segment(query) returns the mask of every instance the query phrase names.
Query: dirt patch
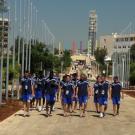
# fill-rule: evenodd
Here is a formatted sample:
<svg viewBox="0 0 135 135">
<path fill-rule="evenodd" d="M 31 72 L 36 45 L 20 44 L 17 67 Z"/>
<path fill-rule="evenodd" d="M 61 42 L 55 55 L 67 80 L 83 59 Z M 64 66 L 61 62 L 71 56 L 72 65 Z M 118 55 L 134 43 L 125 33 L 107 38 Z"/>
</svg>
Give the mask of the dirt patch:
<svg viewBox="0 0 135 135">
<path fill-rule="evenodd" d="M 6 103 L 4 100 L 4 104 L 0 106 L 0 123 L 2 121 L 13 114 L 18 111 L 22 108 L 22 103 L 21 102 L 17 100 L 13 100 L 9 99 Z"/>
<path fill-rule="evenodd" d="M 135 98 L 135 89 L 134 91 L 128 90 L 130 91 L 124 91 L 124 93 L 134 98 Z"/>
</svg>

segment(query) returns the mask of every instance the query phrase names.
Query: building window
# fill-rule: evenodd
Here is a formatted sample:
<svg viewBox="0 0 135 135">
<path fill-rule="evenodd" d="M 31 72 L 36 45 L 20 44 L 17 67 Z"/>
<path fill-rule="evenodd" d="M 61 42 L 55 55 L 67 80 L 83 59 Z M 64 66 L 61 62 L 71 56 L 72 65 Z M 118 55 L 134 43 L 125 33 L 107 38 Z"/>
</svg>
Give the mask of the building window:
<svg viewBox="0 0 135 135">
<path fill-rule="evenodd" d="M 130 41 L 133 41 L 135 39 L 132 37 L 131 36 Z"/>
<path fill-rule="evenodd" d="M 128 38 L 125 38 L 125 41 L 128 41 Z"/>
</svg>

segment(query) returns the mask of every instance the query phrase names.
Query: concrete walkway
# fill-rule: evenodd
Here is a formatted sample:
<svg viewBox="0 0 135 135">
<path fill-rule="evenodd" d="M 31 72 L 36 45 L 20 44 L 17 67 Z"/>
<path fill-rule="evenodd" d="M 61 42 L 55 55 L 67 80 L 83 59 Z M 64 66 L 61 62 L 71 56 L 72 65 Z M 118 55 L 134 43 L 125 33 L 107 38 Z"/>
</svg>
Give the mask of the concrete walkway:
<svg viewBox="0 0 135 135">
<path fill-rule="evenodd" d="M 57 108 L 52 117 L 46 118 L 44 115 L 45 111 L 40 113 L 36 111 L 32 111 L 31 113 L 31 117 L 27 118 L 24 118 L 18 115 L 22 114 L 22 111 L 17 112 L 16 115 L 14 115 L 4 121 L 0 123 L 0 135 L 135 135 L 135 99 L 131 98 L 132 97 L 125 96 L 125 98 L 122 102 L 121 111 L 119 116 L 113 117 L 112 114 L 112 107 L 111 102 L 110 100 L 108 111 L 106 117 L 102 119 L 97 117 L 99 116 L 94 112 L 93 113 L 94 107 L 94 105 L 89 101 L 89 109 L 91 105 L 91 110 L 90 112 L 90 108 L 87 113 L 87 117 L 83 118 L 79 118 L 79 112 L 75 113 L 71 116 L 66 118 L 62 116 L 63 111 L 60 108 L 60 106 L 57 102 L 56 107 Z"/>
</svg>

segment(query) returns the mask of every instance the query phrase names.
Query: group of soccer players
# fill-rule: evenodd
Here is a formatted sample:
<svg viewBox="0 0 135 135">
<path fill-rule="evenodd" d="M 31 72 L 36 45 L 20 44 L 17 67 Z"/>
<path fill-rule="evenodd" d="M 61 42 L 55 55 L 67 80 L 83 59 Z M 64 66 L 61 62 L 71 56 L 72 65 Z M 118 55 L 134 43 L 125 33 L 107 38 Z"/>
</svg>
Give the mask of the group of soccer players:
<svg viewBox="0 0 135 135">
<path fill-rule="evenodd" d="M 42 72 L 39 72 L 39 74 L 32 76 L 27 72 L 26 71 L 24 76 L 21 80 L 21 98 L 23 102 L 24 106 L 24 116 L 30 116 L 29 112 L 31 107 L 35 107 L 39 111 L 46 110 L 46 115 L 47 117 L 52 115 L 52 111 L 53 111 L 56 100 L 59 100 L 59 96 L 60 97 L 62 108 L 64 111 L 64 116 L 66 117 L 68 116 L 78 109 L 80 110 L 80 117 L 84 117 L 86 116 L 86 112 L 88 100 L 89 98 L 93 97 L 95 105 L 96 111 L 98 114 L 99 112 L 99 117 L 104 117 L 107 109 L 108 99 L 112 99 L 113 105 L 113 115 L 115 116 L 119 114 L 120 102 L 121 95 L 123 97 L 121 84 L 118 80 L 117 76 L 114 77 L 114 82 L 110 85 L 108 81 L 107 82 L 105 76 L 98 76 L 94 85 L 91 87 L 86 75 L 82 73 L 79 77 L 76 72 L 75 73 L 71 75 L 64 75 L 62 80 L 61 81 L 58 75 L 53 73 L 53 71 L 50 71 L 50 74 L 46 77 L 42 75 Z"/>
</svg>

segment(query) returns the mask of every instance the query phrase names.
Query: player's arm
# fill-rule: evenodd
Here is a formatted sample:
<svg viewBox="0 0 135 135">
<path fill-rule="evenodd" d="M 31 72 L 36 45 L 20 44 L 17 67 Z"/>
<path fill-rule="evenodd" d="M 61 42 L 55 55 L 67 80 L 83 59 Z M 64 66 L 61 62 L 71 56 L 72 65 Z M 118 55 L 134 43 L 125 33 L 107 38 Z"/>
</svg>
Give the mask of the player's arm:
<svg viewBox="0 0 135 135">
<path fill-rule="evenodd" d="M 111 91 L 110 88 L 111 90 L 111 85 L 109 83 L 108 90 L 108 96 L 110 100 L 111 95 Z"/>
<path fill-rule="evenodd" d="M 77 96 L 76 95 L 75 91 L 75 87 L 73 86 L 72 85 L 73 89 L 73 97 Z"/>
<path fill-rule="evenodd" d="M 92 94 L 91 86 L 89 84 L 87 89 L 88 91 L 88 96 L 90 97 Z"/>
<path fill-rule="evenodd" d="M 76 95 L 75 95 L 77 98 L 78 94 L 78 87 L 76 87 Z"/>
<path fill-rule="evenodd" d="M 109 90 L 109 99 L 113 98 L 112 97 L 112 87 L 110 87 Z"/>
<path fill-rule="evenodd" d="M 34 82 L 31 82 L 32 95 L 33 96 L 35 95 L 34 88 L 35 90 L 34 86 Z"/>
</svg>

